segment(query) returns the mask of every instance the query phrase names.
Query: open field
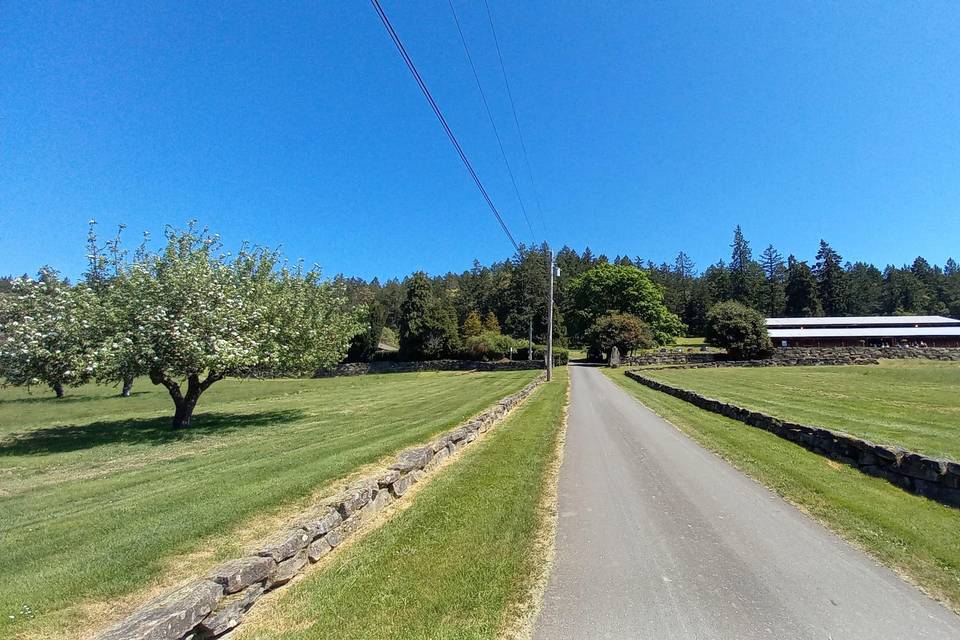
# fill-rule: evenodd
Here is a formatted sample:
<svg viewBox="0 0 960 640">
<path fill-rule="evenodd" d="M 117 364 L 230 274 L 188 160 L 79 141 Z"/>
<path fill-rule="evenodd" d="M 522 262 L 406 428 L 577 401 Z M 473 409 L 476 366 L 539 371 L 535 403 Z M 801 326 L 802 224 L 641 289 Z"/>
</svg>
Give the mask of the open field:
<svg viewBox="0 0 960 640">
<path fill-rule="evenodd" d="M 603 369 L 604 373 L 639 400 L 705 447 L 717 453 L 749 475 L 778 493 L 845 538 L 904 575 L 955 610 L 960 612 L 960 547 L 957 543 L 957 532 L 960 528 L 960 511 L 905 492 L 884 480 L 866 475 L 850 467 L 831 461 L 767 432 L 700 409 L 678 399 L 648 388 L 627 378 L 622 371 Z M 756 373 L 780 373 L 767 368 Z M 728 370 L 709 370 L 714 373 Z"/>
<path fill-rule="evenodd" d="M 502 424 L 424 487 L 410 507 L 312 572 L 255 613 L 242 629 L 241 638 L 273 639 L 348 638 L 352 639 L 497 638 L 505 627 L 513 627 L 529 602 L 527 595 L 544 567 L 545 555 L 542 504 L 544 481 L 555 461 L 568 381 L 566 368 L 557 368 L 554 382 L 542 387 Z"/>
<path fill-rule="evenodd" d="M 672 346 L 687 347 L 696 347 L 705 346 L 706 342 L 704 337 L 678 337 L 674 339 Z"/>
<path fill-rule="evenodd" d="M 883 362 L 878 366 L 685 369 L 669 369 L 647 370 L 644 374 L 657 380 L 789 420 L 840 430 L 876 443 L 897 445 L 932 456 L 960 459 L 960 365 L 953 363 L 896 360 Z"/>
<path fill-rule="evenodd" d="M 0 390 L 0 537 L 5 552 L 0 555 L 0 637 L 17 632 L 57 637 L 60 627 L 80 624 L 104 611 L 88 605 L 152 587 L 189 555 L 193 564 L 235 556 L 243 551 L 222 541 L 229 530 L 257 530 L 336 480 L 403 447 L 424 441 L 522 387 L 538 373 L 533 371 L 485 373 L 419 373 L 311 380 L 223 381 L 213 386 L 201 400 L 193 429 L 173 433 L 168 426 L 172 405 L 165 391 L 139 380 L 130 399 L 118 398 L 114 389 L 91 386 L 73 390 L 65 400 L 14 390 Z"/>
</svg>

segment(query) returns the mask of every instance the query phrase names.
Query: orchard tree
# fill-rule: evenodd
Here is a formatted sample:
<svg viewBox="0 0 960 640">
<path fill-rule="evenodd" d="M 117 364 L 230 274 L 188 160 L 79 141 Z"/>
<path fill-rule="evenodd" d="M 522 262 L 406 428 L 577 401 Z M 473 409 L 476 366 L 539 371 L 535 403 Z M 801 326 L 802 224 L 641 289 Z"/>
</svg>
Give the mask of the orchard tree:
<svg viewBox="0 0 960 640">
<path fill-rule="evenodd" d="M 323 280 L 318 270 L 305 270 L 301 263 L 289 267 L 277 251 L 245 246 L 234 259 L 221 252 L 221 240 L 191 222 L 185 230 L 167 228 L 165 248 L 151 253 L 144 243 L 130 262 L 119 265 L 116 277 L 112 279 L 110 300 L 114 331 L 106 340 L 101 356 L 104 368 L 118 381 L 131 370 L 145 372 L 154 384 L 165 386 L 175 405 L 173 428 L 188 428 L 200 396 L 213 384 L 228 376 L 247 376 L 262 373 L 306 374 L 342 361 L 352 338 L 364 329 L 363 306 L 349 313 L 343 287 Z"/>
<path fill-rule="evenodd" d="M 634 266 L 599 263 L 579 276 L 570 283 L 570 321 L 574 334 L 582 337 L 599 317 L 612 313 L 628 313 L 639 317 L 650 329 L 657 344 L 666 344 L 685 331 L 685 327 L 678 317 L 664 306 L 662 288 L 652 282 L 644 271 Z"/>
<path fill-rule="evenodd" d="M 608 353 L 615 345 L 621 354 L 625 356 L 638 349 L 651 347 L 655 344 L 649 327 L 637 316 L 630 314 L 611 313 L 600 317 L 591 325 L 586 334 L 586 343 L 592 350 L 602 353 Z"/>
<path fill-rule="evenodd" d="M 99 343 L 96 325 L 99 314 L 98 298 L 91 289 L 84 285 L 72 287 L 60 279 L 56 271 L 45 267 L 40 271 L 38 279 L 21 278 L 13 280 L 10 293 L 0 296 L 0 373 L 7 384 L 20 386 L 47 385 L 61 398 L 65 387 L 79 385 L 92 380 L 96 369 Z"/>
</svg>

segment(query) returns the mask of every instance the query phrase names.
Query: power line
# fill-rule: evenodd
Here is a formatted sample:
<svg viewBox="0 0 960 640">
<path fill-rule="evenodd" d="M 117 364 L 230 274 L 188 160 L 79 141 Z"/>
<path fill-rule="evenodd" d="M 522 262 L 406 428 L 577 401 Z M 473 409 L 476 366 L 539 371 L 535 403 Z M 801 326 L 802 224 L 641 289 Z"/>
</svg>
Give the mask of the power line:
<svg viewBox="0 0 960 640">
<path fill-rule="evenodd" d="M 504 146 L 486 97 L 475 65 L 471 55 L 452 0 L 447 0 L 467 58 L 471 68 L 487 114 L 499 146 L 500 151 L 520 206 L 521 211 L 531 235 L 531 239 L 535 242 L 535 234 L 526 211 L 520 191 L 505 151 Z"/>
<path fill-rule="evenodd" d="M 447 135 L 482 195 L 488 206 L 517 252 L 520 252 L 520 248 L 468 159 L 465 153 L 431 94 L 404 46 L 385 13 L 378 0 L 371 0 L 373 5 L 393 42 L 418 84 L 423 94 L 432 108 Z"/>
<path fill-rule="evenodd" d="M 498 56 L 501 70 L 514 119 L 520 141 L 525 163 L 534 194 L 534 198 L 539 215 L 541 224 L 546 235 L 547 230 L 537 187 L 535 182 L 521 128 L 515 106 L 506 72 L 498 39 L 497 37 L 492 14 L 488 0 L 484 0 L 485 5 Z"/>
</svg>

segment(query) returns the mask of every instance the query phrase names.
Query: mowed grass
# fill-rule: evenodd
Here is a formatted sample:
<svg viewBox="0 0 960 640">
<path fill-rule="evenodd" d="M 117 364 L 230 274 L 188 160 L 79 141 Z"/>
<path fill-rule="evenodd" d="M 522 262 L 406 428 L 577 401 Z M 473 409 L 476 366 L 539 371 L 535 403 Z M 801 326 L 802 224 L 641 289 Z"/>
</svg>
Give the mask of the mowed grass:
<svg viewBox="0 0 960 640">
<path fill-rule="evenodd" d="M 139 380 L 130 399 L 118 398 L 115 389 L 91 386 L 74 390 L 63 400 L 19 390 L 0 390 L 0 627 L 0 635 L 45 633 L 85 622 L 84 602 L 108 600 L 148 586 L 168 571 L 175 558 L 198 553 L 220 557 L 241 553 L 225 534 L 242 526 L 245 531 L 362 466 L 449 428 L 525 385 L 536 371 L 474 373 L 458 372 L 383 375 L 315 380 L 220 381 L 201 398 L 194 427 L 177 433 L 168 429 L 172 405 L 165 391 Z"/>
<path fill-rule="evenodd" d="M 700 409 L 676 398 L 653 390 L 627 378 L 622 370 L 603 370 L 606 374 L 629 393 L 705 447 L 717 453 L 839 534 L 907 577 L 955 610 L 960 612 L 960 511 L 908 493 L 881 479 L 868 476 L 848 466 L 831 461 L 765 431 Z"/>
<path fill-rule="evenodd" d="M 242 638 L 298 640 L 329 638 L 356 639 L 493 639 L 515 624 L 538 573 L 544 569 L 545 556 L 542 502 L 548 472 L 556 461 L 568 381 L 566 368 L 556 368 L 555 382 L 542 386 L 502 424 L 444 469 L 416 495 L 410 507 L 309 574 L 263 608 L 243 627 Z"/>
<path fill-rule="evenodd" d="M 648 370 L 644 374 L 666 383 L 796 422 L 836 429 L 882 444 L 897 445 L 929 455 L 960 460 L 960 363 L 913 360 L 887 360 L 876 366 L 685 369 Z"/>
</svg>

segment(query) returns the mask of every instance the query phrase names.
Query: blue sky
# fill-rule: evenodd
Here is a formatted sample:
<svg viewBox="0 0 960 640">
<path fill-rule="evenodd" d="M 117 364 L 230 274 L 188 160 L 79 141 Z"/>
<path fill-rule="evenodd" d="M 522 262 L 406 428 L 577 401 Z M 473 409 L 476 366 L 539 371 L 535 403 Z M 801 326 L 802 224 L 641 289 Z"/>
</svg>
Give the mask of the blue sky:
<svg viewBox="0 0 960 640">
<path fill-rule="evenodd" d="M 482 2 L 454 0 L 533 222 L 536 240 L 669 261 L 682 248 L 702 267 L 728 254 L 733 227 L 739 222 L 758 253 L 767 243 L 809 259 L 824 236 L 848 259 L 903 263 L 920 254 L 937 263 L 960 252 L 960 5 L 953 2 L 762 2 L 710 3 L 514 2 L 490 0 L 544 213 L 543 227 L 536 213 Z M 87 219 L 97 219 L 104 233 L 122 221 L 133 243 L 144 229 L 158 236 L 165 224 L 197 218 L 221 234 L 229 248 L 249 239 L 323 265 L 326 272 L 388 277 L 423 269 L 436 273 L 508 257 L 512 252 L 367 2 L 251 3 L 46 2 L 5 0 L 0 15 L 0 273 L 32 272 L 47 262 L 74 276 L 82 270 Z M 445 1 L 382 0 L 384 7 L 517 238 L 530 240 Z"/>
</svg>

